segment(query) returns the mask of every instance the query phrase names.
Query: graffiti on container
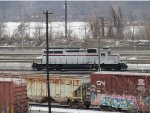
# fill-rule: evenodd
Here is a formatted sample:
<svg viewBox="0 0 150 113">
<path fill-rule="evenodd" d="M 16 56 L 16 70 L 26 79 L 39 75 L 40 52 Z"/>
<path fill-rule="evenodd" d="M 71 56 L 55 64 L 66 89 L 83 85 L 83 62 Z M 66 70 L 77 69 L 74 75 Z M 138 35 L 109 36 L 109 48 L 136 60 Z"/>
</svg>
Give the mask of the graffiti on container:
<svg viewBox="0 0 150 113">
<path fill-rule="evenodd" d="M 105 96 L 107 97 L 102 97 L 101 102 L 101 104 L 107 106 L 111 106 L 111 97 L 109 97 Z"/>
<path fill-rule="evenodd" d="M 129 108 L 133 108 L 134 104 L 133 100 L 129 99 L 121 98 L 112 98 L 112 107 L 117 108 L 121 108 L 125 109 Z"/>
<path fill-rule="evenodd" d="M 91 95 L 91 103 L 94 105 L 99 105 L 110 106 L 114 108 L 131 109 L 130 108 L 136 107 L 136 101 L 135 97 L 129 96 L 130 97 L 124 96 L 113 96 L 105 94 L 97 94 L 96 92 L 92 92 Z"/>
<path fill-rule="evenodd" d="M 133 96 L 112 96 L 104 94 L 97 94 L 96 92 L 94 93 L 95 92 L 91 93 L 91 102 L 93 105 L 97 105 L 110 106 L 114 108 L 128 109 L 135 108 L 141 108 L 141 109 L 145 108 L 145 104 L 150 107 L 150 97 L 147 97 L 140 100 L 137 98 Z"/>
<path fill-rule="evenodd" d="M 128 108 L 132 108 L 134 104 L 134 101 L 130 99 L 117 97 L 105 96 L 104 95 L 101 99 L 101 105 L 110 106 L 111 106 L 115 108 L 121 108 L 125 109 Z"/>
</svg>

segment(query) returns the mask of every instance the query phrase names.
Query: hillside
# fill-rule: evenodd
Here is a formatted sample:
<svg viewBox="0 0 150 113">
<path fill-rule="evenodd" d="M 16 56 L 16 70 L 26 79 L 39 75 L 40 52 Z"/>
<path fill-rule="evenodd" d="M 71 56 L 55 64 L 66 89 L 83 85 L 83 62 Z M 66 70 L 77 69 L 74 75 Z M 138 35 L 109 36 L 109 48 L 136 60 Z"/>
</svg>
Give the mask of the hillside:
<svg viewBox="0 0 150 113">
<path fill-rule="evenodd" d="M 149 16 L 150 16 L 150 1 L 118 1 L 120 2 L 112 1 L 69 1 L 68 4 L 68 20 L 71 21 L 84 21 L 90 17 L 102 16 L 106 18 L 109 18 L 110 16 L 110 8 L 111 4 L 113 7 L 121 7 L 123 14 L 124 18 L 128 19 L 129 20 L 141 20 L 146 17 Z M 29 21 L 35 21 L 39 20 L 35 17 L 42 17 L 43 14 L 42 13 L 47 10 L 52 11 L 52 9 L 54 13 L 53 16 L 53 21 L 64 21 L 64 1 L 18 1 L 0 1 L 0 21 L 22 21 L 20 20 Z"/>
</svg>

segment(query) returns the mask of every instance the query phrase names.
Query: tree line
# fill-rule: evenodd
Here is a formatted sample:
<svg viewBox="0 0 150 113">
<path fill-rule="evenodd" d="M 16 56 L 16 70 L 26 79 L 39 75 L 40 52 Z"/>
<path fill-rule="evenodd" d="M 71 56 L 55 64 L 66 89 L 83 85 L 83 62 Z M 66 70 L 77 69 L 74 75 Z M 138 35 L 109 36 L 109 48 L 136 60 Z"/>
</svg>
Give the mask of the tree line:
<svg viewBox="0 0 150 113">
<path fill-rule="evenodd" d="M 138 41 L 141 40 L 145 40 L 148 45 L 150 45 L 149 43 L 150 37 L 150 24 L 149 17 L 145 17 L 144 21 L 140 22 L 141 21 L 133 21 L 132 23 L 128 23 L 130 22 L 126 20 L 125 21 L 124 12 L 119 6 L 117 7 L 110 6 L 109 11 L 110 16 L 108 18 L 97 16 L 90 17 L 83 22 L 87 23 L 86 26 L 83 26 L 85 34 L 84 37 L 78 37 L 78 35 L 72 33 L 74 32 L 68 28 L 68 31 L 67 38 L 65 37 L 63 32 L 61 31 L 57 31 L 57 33 L 53 34 L 52 26 L 49 24 L 50 29 L 49 30 L 49 37 L 50 46 L 66 46 L 71 47 L 69 46 L 80 47 L 98 47 L 99 43 L 101 47 L 113 45 L 111 46 L 118 46 L 122 45 L 124 46 L 127 44 L 132 46 L 136 46 Z M 15 30 L 12 35 L 8 35 L 7 33 L 6 22 L 1 20 L 0 25 L 0 46 L 6 45 L 10 46 L 25 47 L 34 46 L 45 47 L 45 32 L 43 32 L 43 27 L 41 23 L 41 22 L 45 23 L 44 16 L 45 15 L 39 14 L 36 18 L 36 24 L 34 28 L 34 31 L 31 38 L 30 32 L 31 28 L 30 27 L 30 22 L 24 20 L 26 19 L 22 18 L 22 20 Z M 50 18 L 50 23 L 55 18 L 51 17 Z M 131 29 L 127 31 L 127 27 Z M 137 26 L 138 28 L 139 31 L 137 31 Z"/>
</svg>

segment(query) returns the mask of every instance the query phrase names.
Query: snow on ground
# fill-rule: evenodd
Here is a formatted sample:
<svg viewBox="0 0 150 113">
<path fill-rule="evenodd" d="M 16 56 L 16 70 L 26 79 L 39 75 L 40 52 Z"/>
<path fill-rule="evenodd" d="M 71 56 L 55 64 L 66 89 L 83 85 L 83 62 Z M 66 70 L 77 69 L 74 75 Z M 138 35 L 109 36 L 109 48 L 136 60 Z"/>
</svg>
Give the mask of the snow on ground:
<svg viewBox="0 0 150 113">
<path fill-rule="evenodd" d="M 79 37 L 83 37 L 85 36 L 85 32 L 89 32 L 87 31 L 89 30 L 89 26 L 88 24 L 90 23 L 84 22 L 68 22 L 68 30 L 72 31 L 71 32 Z M 49 27 L 52 28 L 52 32 L 55 34 L 59 33 L 58 32 L 58 31 L 62 33 L 64 33 L 65 25 L 65 23 L 63 22 L 51 22 L 51 24 L 49 24 Z M 35 31 L 36 26 L 40 26 L 42 28 L 42 32 L 44 31 L 45 33 L 45 22 L 30 22 L 26 24 L 30 25 L 29 26 L 29 29 L 27 31 L 31 37 L 32 37 Z M 20 24 L 20 22 L 9 22 L 5 23 L 6 25 L 6 30 L 7 32 L 10 36 L 13 35 L 14 32 L 16 32 L 17 28 Z M 125 29 L 125 31 L 123 32 L 128 33 L 129 31 L 132 32 L 133 32 L 133 27 L 131 26 L 126 26 Z M 143 26 L 134 26 L 134 33 L 136 33 L 140 31 L 140 28 L 141 30 Z M 85 30 L 86 28 L 86 31 Z"/>
<path fill-rule="evenodd" d="M 116 112 L 102 111 L 97 111 L 91 110 L 93 111 L 89 110 L 85 110 L 73 109 L 64 108 L 66 109 L 60 108 L 51 108 L 51 111 L 54 113 L 59 113 L 57 112 L 62 113 L 122 113 L 120 112 Z M 36 111 L 36 113 L 41 113 L 43 111 L 47 111 L 48 113 L 48 107 L 39 107 L 33 106 L 29 108 L 32 110 L 30 111 Z M 33 112 L 32 112 L 30 113 L 35 113 Z"/>
<path fill-rule="evenodd" d="M 85 34 L 85 27 L 88 28 L 87 23 L 83 22 L 68 22 L 68 30 L 69 30 L 74 34 L 80 37 L 83 37 Z M 37 25 L 38 26 L 42 27 L 42 32 L 45 32 L 45 28 L 46 28 L 45 22 L 30 22 L 26 24 L 30 25 L 29 26 L 29 29 L 26 31 L 31 34 L 30 35 L 32 38 L 35 31 Z M 48 24 L 50 25 L 48 26 L 52 28 L 52 32 L 55 34 L 59 33 L 58 32 L 58 31 L 62 33 L 64 33 L 65 25 L 65 23 L 63 22 L 51 22 L 51 24 Z M 20 24 L 20 22 L 7 22 L 6 25 L 7 32 L 10 36 L 14 34 L 13 33 L 17 30 L 17 28 Z"/>
<path fill-rule="evenodd" d="M 138 58 L 136 57 L 131 57 L 133 58 L 127 58 L 130 60 L 134 60 Z"/>
<path fill-rule="evenodd" d="M 12 63 L 8 62 L 6 63 L 0 62 L 0 69 L 4 69 L 3 70 L 8 69 L 17 70 L 17 69 L 21 70 L 19 69 L 24 70 L 31 70 L 32 63 L 25 63 L 19 62 L 21 63 L 14 63 L 16 62 Z"/>
<path fill-rule="evenodd" d="M 150 70 L 150 64 L 127 64 L 128 66 L 128 70 L 133 70 L 131 69 L 138 70 Z"/>
</svg>

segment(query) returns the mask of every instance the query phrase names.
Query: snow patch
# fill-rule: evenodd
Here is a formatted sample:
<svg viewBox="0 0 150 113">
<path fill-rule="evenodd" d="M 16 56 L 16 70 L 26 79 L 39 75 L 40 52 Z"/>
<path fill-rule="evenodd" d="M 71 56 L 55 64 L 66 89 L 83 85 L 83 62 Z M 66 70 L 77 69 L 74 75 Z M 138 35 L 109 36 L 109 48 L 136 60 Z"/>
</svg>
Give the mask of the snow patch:
<svg viewBox="0 0 150 113">
<path fill-rule="evenodd" d="M 135 57 L 131 57 L 133 58 L 127 58 L 130 60 L 134 60 L 138 58 Z"/>
<path fill-rule="evenodd" d="M 85 110 L 71 109 L 65 108 L 67 109 L 59 108 L 51 108 L 51 111 L 55 113 L 55 112 L 64 113 L 122 113 L 120 112 L 116 112 L 102 111 L 97 111 Z M 48 111 L 48 107 L 37 107 L 33 106 L 29 108 L 32 110 L 37 111 L 39 111 L 39 112 L 40 113 L 40 111 L 47 111 Z M 38 113 L 38 112 L 37 112 L 37 113 Z"/>
</svg>

